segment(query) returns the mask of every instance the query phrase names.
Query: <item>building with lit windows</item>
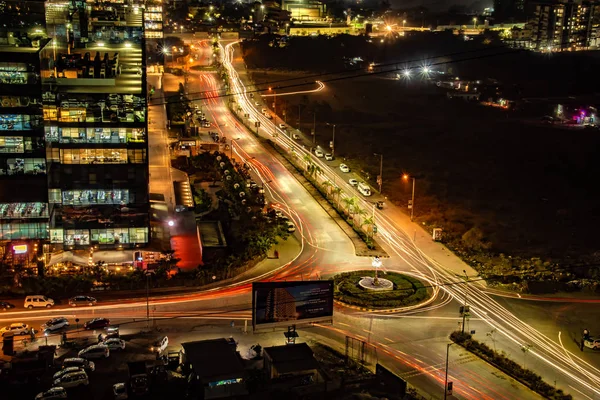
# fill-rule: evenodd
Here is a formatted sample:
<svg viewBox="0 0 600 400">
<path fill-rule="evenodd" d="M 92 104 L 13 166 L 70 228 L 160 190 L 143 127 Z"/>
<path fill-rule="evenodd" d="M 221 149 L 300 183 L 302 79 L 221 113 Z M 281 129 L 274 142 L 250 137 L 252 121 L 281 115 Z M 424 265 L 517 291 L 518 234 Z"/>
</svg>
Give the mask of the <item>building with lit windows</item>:
<svg viewBox="0 0 600 400">
<path fill-rule="evenodd" d="M 162 39 L 164 35 L 163 32 L 163 8 L 161 0 L 149 0 L 145 2 L 144 9 L 144 25 L 145 37 L 149 39 Z"/>
<path fill-rule="evenodd" d="M 55 37 L 40 52 L 44 123 L 43 132 L 45 138 L 48 181 L 49 225 L 49 241 L 55 248 L 74 249 L 122 249 L 142 247 L 149 242 L 147 108 L 143 16 L 138 7 L 115 3 L 48 3 L 46 7 L 48 20 L 47 31 Z"/>
<path fill-rule="evenodd" d="M 600 2 L 580 1 L 562 1 L 560 2 L 545 2 L 536 4 L 534 14 L 528 24 L 532 30 L 532 39 L 533 47 L 542 51 L 586 50 L 592 47 L 596 47 L 600 32 Z"/>
<path fill-rule="evenodd" d="M 0 46 L 0 241 L 2 245 L 2 255 L 5 262 L 15 244 L 20 243 L 21 248 L 28 249 L 24 242 L 28 240 L 49 239 L 49 216 L 47 182 L 47 168 L 45 156 L 44 128 L 42 114 L 42 96 L 39 59 L 40 47 L 17 47 L 13 45 Z"/>
</svg>

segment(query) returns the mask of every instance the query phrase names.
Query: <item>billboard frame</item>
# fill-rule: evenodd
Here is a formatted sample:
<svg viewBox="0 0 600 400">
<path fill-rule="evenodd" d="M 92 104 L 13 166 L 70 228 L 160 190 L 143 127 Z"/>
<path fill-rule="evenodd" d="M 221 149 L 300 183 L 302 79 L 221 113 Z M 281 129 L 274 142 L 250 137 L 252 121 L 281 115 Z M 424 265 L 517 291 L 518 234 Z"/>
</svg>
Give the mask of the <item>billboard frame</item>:
<svg viewBox="0 0 600 400">
<path fill-rule="evenodd" d="M 264 329 L 270 329 L 280 327 L 286 327 L 294 325 L 305 325 L 320 322 L 326 322 L 333 323 L 334 302 L 333 295 L 334 291 L 333 280 L 313 280 L 309 281 L 295 281 L 273 282 L 252 282 L 252 325 L 253 331 Z M 325 315 L 311 318 L 293 319 L 283 321 L 263 323 L 257 323 L 257 297 L 259 290 L 267 290 L 269 289 L 304 286 L 317 285 L 320 284 L 328 286 L 330 296 L 325 301 L 327 302 L 326 306 L 331 310 L 331 315 Z M 303 300 L 295 300 L 298 302 Z"/>
</svg>

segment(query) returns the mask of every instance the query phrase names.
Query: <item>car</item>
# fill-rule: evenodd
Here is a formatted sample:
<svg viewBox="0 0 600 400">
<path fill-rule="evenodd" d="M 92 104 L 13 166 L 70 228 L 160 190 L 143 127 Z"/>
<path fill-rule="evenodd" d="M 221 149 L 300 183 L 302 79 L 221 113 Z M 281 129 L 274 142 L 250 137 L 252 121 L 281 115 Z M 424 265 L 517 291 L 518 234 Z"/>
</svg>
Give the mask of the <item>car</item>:
<svg viewBox="0 0 600 400">
<path fill-rule="evenodd" d="M 35 307 L 44 307 L 49 308 L 55 305 L 54 300 L 45 296 L 41 295 L 32 295 L 26 297 L 24 303 L 24 307 L 29 309 L 33 309 Z"/>
<path fill-rule="evenodd" d="M 152 351 L 150 352 L 159 353 L 165 351 L 168 346 L 168 338 L 167 336 L 163 336 L 154 342 L 150 349 Z"/>
<path fill-rule="evenodd" d="M 295 140 L 299 140 L 301 139 L 299 135 L 295 133 L 293 135 L 292 133 L 292 138 Z"/>
<path fill-rule="evenodd" d="M 113 389 L 114 399 L 117 400 L 121 400 L 128 399 L 128 395 L 127 388 L 125 383 L 117 383 L 113 385 Z"/>
<path fill-rule="evenodd" d="M 44 392 L 42 392 L 36 395 L 35 400 L 46 400 L 65 399 L 67 398 L 67 394 L 66 390 L 62 387 L 52 387 L 52 388 Z"/>
<path fill-rule="evenodd" d="M 350 172 L 350 168 L 345 164 L 344 165 L 343 163 L 339 165 L 339 169 L 343 172 L 345 173 L 349 173 Z"/>
<path fill-rule="evenodd" d="M 271 119 L 269 120 L 273 119 L 273 116 L 271 114 L 267 113 L 264 114 L 266 118 Z"/>
<path fill-rule="evenodd" d="M 295 232 L 296 229 L 294 224 L 290 221 L 286 221 L 286 231 L 290 233 Z"/>
<path fill-rule="evenodd" d="M 1 309 L 5 311 L 9 309 L 15 308 L 15 306 L 14 304 L 2 301 L 0 301 L 0 309 Z"/>
<path fill-rule="evenodd" d="M 195 114 L 196 112 L 196 115 L 202 116 L 204 115 L 202 111 L 200 109 L 196 109 Z"/>
<path fill-rule="evenodd" d="M 199 105 L 198 104 L 194 104 L 194 109 L 198 110 L 199 109 Z"/>
<path fill-rule="evenodd" d="M 358 180 L 353 178 L 352 178 L 348 180 L 348 183 L 352 186 L 358 186 Z"/>
<path fill-rule="evenodd" d="M 334 158 L 332 154 L 328 153 L 326 153 L 325 156 L 325 160 L 330 161 L 334 159 L 332 158 Z"/>
<path fill-rule="evenodd" d="M 91 320 L 84 323 L 84 329 L 89 330 L 107 328 L 110 324 L 110 320 L 106 318 L 95 318 Z"/>
<path fill-rule="evenodd" d="M 212 126 L 211 125 L 209 121 L 204 120 L 202 123 L 202 127 L 208 128 Z"/>
<path fill-rule="evenodd" d="M 321 150 L 317 149 L 316 148 L 315 153 L 316 157 L 320 158 L 324 157 L 324 153 Z"/>
<path fill-rule="evenodd" d="M 58 379 L 54 380 L 53 384 L 60 387 L 67 388 L 72 388 L 84 385 L 85 386 L 89 385 L 89 380 L 86 372 L 82 370 L 82 371 L 68 373 L 63 375 Z"/>
<path fill-rule="evenodd" d="M 377 209 L 381 209 L 380 210 L 384 208 L 384 203 L 385 205 L 384 201 L 377 201 L 376 204 Z"/>
<path fill-rule="evenodd" d="M 94 297 L 86 296 L 76 296 L 69 299 L 69 305 L 74 307 L 79 305 L 83 305 L 92 306 L 96 305 L 97 301 Z"/>
<path fill-rule="evenodd" d="M 101 344 L 97 344 L 88 347 L 78 352 L 78 358 L 88 359 L 103 358 L 101 357 L 108 358 L 111 353 L 107 345 Z"/>
<path fill-rule="evenodd" d="M 259 102 L 255 102 L 254 104 L 256 107 L 260 106 L 260 103 Z"/>
<path fill-rule="evenodd" d="M 58 317 L 50 320 L 43 324 L 41 327 L 42 332 L 46 333 L 55 331 L 69 326 L 69 324 L 68 320 L 64 317 Z"/>
<path fill-rule="evenodd" d="M 65 368 L 57 372 L 53 375 L 53 381 L 60 378 L 64 375 L 68 373 L 82 371 L 84 371 L 85 370 L 81 367 L 74 366 L 72 367 Z"/>
<path fill-rule="evenodd" d="M 0 330 L 1 335 L 4 337 L 6 334 L 11 333 L 16 336 L 17 335 L 25 335 L 29 334 L 30 330 L 30 328 L 27 324 L 19 322 L 20 323 L 14 323 L 5 327 Z"/>
<path fill-rule="evenodd" d="M 95 363 L 86 359 L 85 359 L 77 357 L 75 358 L 68 358 L 63 360 L 62 368 L 65 369 L 71 367 L 78 367 L 83 368 L 87 372 L 91 372 L 95 371 Z"/>
<path fill-rule="evenodd" d="M 285 124 L 281 123 L 279 124 L 278 125 L 279 129 L 286 130 L 287 128 Z"/>
<path fill-rule="evenodd" d="M 600 339 L 588 338 L 589 339 L 584 340 L 584 346 L 591 349 L 596 350 L 600 350 Z"/>
<path fill-rule="evenodd" d="M 126 344 L 124 340 L 116 338 L 109 338 L 102 343 L 109 348 L 111 350 L 117 350 L 119 349 L 124 350 L 126 346 Z"/>
</svg>

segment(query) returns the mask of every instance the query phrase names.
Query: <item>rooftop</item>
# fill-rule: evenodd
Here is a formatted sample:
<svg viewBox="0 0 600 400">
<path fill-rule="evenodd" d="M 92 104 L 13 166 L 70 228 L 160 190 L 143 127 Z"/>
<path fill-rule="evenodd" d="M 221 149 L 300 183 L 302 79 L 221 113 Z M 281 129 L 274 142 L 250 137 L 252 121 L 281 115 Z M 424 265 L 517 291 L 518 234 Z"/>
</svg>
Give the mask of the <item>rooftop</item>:
<svg viewBox="0 0 600 400">
<path fill-rule="evenodd" d="M 305 343 L 299 343 L 299 344 L 276 346 L 264 348 L 264 352 L 272 361 L 272 363 L 280 374 L 297 371 L 304 371 L 314 369 L 318 369 L 319 365 L 316 359 L 314 358 L 312 349 Z"/>
<path fill-rule="evenodd" d="M 244 367 L 241 360 L 236 351 L 235 347 L 224 338 L 183 343 L 181 343 L 188 361 L 192 364 L 192 369 L 203 382 L 212 382 L 220 380 L 239 378 L 244 375 Z"/>
</svg>

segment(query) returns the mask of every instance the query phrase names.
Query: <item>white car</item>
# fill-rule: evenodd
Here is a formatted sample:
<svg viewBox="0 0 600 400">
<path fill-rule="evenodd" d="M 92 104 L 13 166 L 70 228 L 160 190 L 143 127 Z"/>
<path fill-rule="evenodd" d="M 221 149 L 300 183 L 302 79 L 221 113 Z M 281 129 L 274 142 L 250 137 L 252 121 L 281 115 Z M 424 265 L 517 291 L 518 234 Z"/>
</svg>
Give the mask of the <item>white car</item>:
<svg viewBox="0 0 600 400">
<path fill-rule="evenodd" d="M 260 103 L 259 102 L 255 102 L 254 104 L 256 107 L 260 106 Z"/>
<path fill-rule="evenodd" d="M 15 336 L 18 335 L 25 335 L 29 333 L 30 329 L 28 325 L 24 323 L 14 323 L 1 329 L 0 332 L 2 336 L 10 332 L 14 334 Z"/>
<path fill-rule="evenodd" d="M 85 371 L 80 371 L 76 372 L 73 372 L 62 375 L 59 379 L 54 380 L 54 386 L 57 386 L 65 388 L 70 388 L 77 387 L 83 385 L 87 386 L 89 384 L 89 380 L 87 375 Z"/>
<path fill-rule="evenodd" d="M 299 135 L 294 133 L 293 135 L 292 133 L 292 138 L 295 140 L 300 140 L 300 136 Z"/>
<path fill-rule="evenodd" d="M 352 186 L 358 186 L 358 180 L 353 178 L 352 178 L 350 179 L 349 179 L 348 183 Z"/>
<path fill-rule="evenodd" d="M 66 390 L 62 387 L 54 387 L 44 392 L 42 392 L 37 395 L 36 394 L 35 400 L 46 400 L 65 399 L 67 398 L 67 394 Z"/>
<path fill-rule="evenodd" d="M 78 357 L 88 360 L 89 359 L 100 358 L 105 357 L 103 358 L 108 358 L 110 354 L 110 351 L 108 347 L 102 344 L 96 344 L 98 345 L 93 345 L 86 348 L 82 350 L 78 353 Z"/>
<path fill-rule="evenodd" d="M 124 350 L 126 346 L 126 344 L 124 340 L 116 338 L 111 338 L 104 341 L 103 344 L 106 346 L 111 350 L 117 350 L 119 349 Z"/>
<path fill-rule="evenodd" d="M 53 381 L 54 381 L 61 378 L 63 375 L 74 372 L 84 371 L 85 370 L 81 367 L 78 367 L 74 366 L 72 367 L 68 367 L 61 370 L 57 372 L 53 375 Z"/>
<path fill-rule="evenodd" d="M 93 361 L 89 361 L 85 359 L 81 358 L 68 358 L 63 360 L 62 368 L 64 369 L 72 367 L 76 367 L 83 368 L 87 372 L 91 372 L 95 371 L 95 365 Z"/>
<path fill-rule="evenodd" d="M 67 319 L 63 317 L 58 317 L 52 319 L 48 321 L 44 324 L 41 327 L 42 332 L 46 333 L 55 331 L 69 326 L 69 323 Z"/>
<path fill-rule="evenodd" d="M 595 350 L 600 350 L 600 339 L 588 338 L 590 339 L 586 339 L 584 342 L 585 347 Z"/>
<path fill-rule="evenodd" d="M 286 125 L 281 123 L 277 126 L 281 129 L 284 130 L 286 130 Z"/>
<path fill-rule="evenodd" d="M 125 383 L 118 383 L 113 385 L 113 389 L 114 399 L 117 400 L 123 400 L 128 399 L 127 387 L 126 387 Z"/>
<path fill-rule="evenodd" d="M 287 228 L 286 226 L 287 232 L 291 233 L 295 232 L 296 229 L 294 224 L 290 221 L 286 221 Z"/>
<path fill-rule="evenodd" d="M 321 150 L 317 149 L 316 148 L 315 153 L 316 157 L 320 158 L 324 157 L 324 153 Z"/>
<path fill-rule="evenodd" d="M 329 153 L 326 153 L 325 156 L 325 160 L 329 161 L 333 160 L 333 155 Z"/>
<path fill-rule="evenodd" d="M 164 336 L 155 341 L 153 345 L 150 349 L 152 352 L 159 353 L 165 351 L 168 346 L 168 336 Z"/>
<path fill-rule="evenodd" d="M 349 173 L 350 172 L 350 168 L 345 164 L 344 165 L 343 163 L 339 165 L 339 169 L 343 172 L 345 173 Z"/>
</svg>

